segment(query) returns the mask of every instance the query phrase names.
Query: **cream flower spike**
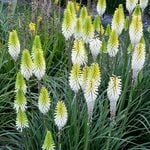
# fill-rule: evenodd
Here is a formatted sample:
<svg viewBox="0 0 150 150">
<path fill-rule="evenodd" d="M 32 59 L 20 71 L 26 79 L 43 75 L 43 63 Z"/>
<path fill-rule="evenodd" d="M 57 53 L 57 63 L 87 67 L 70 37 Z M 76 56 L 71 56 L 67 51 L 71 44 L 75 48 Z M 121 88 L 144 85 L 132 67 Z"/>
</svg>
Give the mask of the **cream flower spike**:
<svg viewBox="0 0 150 150">
<path fill-rule="evenodd" d="M 97 7 L 97 11 L 100 16 L 101 16 L 105 13 L 106 7 L 106 0 L 98 0 Z"/>
<path fill-rule="evenodd" d="M 148 5 L 148 0 L 140 0 L 139 3 L 142 10 L 143 12 L 144 10 Z"/>
<path fill-rule="evenodd" d="M 26 93 L 27 89 L 25 81 L 23 77 L 23 76 L 20 71 L 17 73 L 17 75 L 15 85 L 15 92 L 18 92 L 18 90 L 22 90 L 25 94 Z"/>
<path fill-rule="evenodd" d="M 63 101 L 58 101 L 55 109 L 55 113 L 54 117 L 55 123 L 57 126 L 60 131 L 65 125 L 66 125 L 68 117 L 67 110 L 65 105 Z"/>
<path fill-rule="evenodd" d="M 28 120 L 25 112 L 20 109 L 19 109 L 17 113 L 16 122 L 16 126 L 18 131 L 19 130 L 22 132 L 23 129 L 29 127 L 28 122 Z"/>
<path fill-rule="evenodd" d="M 21 67 L 21 73 L 27 81 L 28 80 L 30 80 L 28 79 L 32 76 L 33 70 L 33 64 L 29 51 L 25 49 L 22 54 Z"/>
<path fill-rule="evenodd" d="M 86 100 L 88 111 L 90 121 L 92 118 L 93 110 L 95 102 L 95 101 L 98 95 L 98 88 L 100 84 L 101 76 L 101 74 L 99 66 L 97 63 L 94 63 L 89 67 L 88 68 L 87 78 L 85 82 L 86 82 L 85 87 L 83 91 L 84 92 L 84 96 Z"/>
<path fill-rule="evenodd" d="M 112 30 L 115 30 L 116 31 L 118 35 L 120 35 L 124 27 L 125 18 L 124 13 L 123 7 L 121 3 L 119 6 L 120 7 L 116 9 L 114 15 L 113 14 L 112 26 Z"/>
<path fill-rule="evenodd" d="M 50 108 L 50 98 L 48 92 L 48 90 L 44 87 L 42 87 L 40 91 L 38 103 L 38 107 L 40 111 L 44 114 L 48 112 Z"/>
<path fill-rule="evenodd" d="M 120 77 L 114 76 L 109 78 L 111 79 L 110 80 L 108 84 L 107 93 L 108 98 L 110 102 L 110 118 L 113 119 L 114 119 L 116 114 L 116 110 L 117 102 L 121 93 L 121 79 L 118 78 Z"/>
<path fill-rule="evenodd" d="M 82 40 L 75 40 L 73 46 L 71 57 L 72 57 L 72 62 L 73 64 L 77 64 L 82 65 L 87 63 L 87 56 L 84 44 Z"/>
<path fill-rule="evenodd" d="M 78 64 L 74 64 L 72 67 L 70 74 L 69 80 L 69 84 L 72 90 L 76 93 L 79 91 L 80 87 L 80 78 L 81 72 L 80 65 Z"/>
<path fill-rule="evenodd" d="M 141 11 L 139 6 L 137 6 L 134 11 L 133 14 L 131 23 L 129 29 L 129 33 L 131 42 L 133 46 L 133 47 L 138 43 L 139 43 L 140 40 L 143 35 L 143 26 L 141 16 Z"/>
<path fill-rule="evenodd" d="M 52 135 L 50 131 L 47 131 L 44 142 L 42 148 L 42 150 L 55 150 L 55 145 Z"/>
<path fill-rule="evenodd" d="M 130 15 L 138 3 L 138 0 L 126 0 L 126 9 L 129 11 Z"/>
<path fill-rule="evenodd" d="M 91 18 L 90 16 L 87 16 L 83 25 L 82 36 L 83 39 L 85 43 L 89 43 L 90 41 L 94 36 L 94 28 L 92 23 Z"/>
<path fill-rule="evenodd" d="M 16 61 L 20 53 L 20 44 L 16 30 L 13 30 L 13 31 L 9 33 L 8 49 L 8 51 L 12 58 Z"/>
<path fill-rule="evenodd" d="M 75 28 L 74 31 L 74 37 L 75 39 L 80 40 L 82 37 L 82 22 L 80 18 L 78 18 L 76 22 Z"/>
<path fill-rule="evenodd" d="M 44 56 L 43 51 L 39 49 L 40 50 L 36 49 L 38 50 L 34 53 L 34 68 L 33 72 L 35 76 L 36 76 L 38 80 L 40 80 L 44 77 L 46 70 L 46 65 Z"/>
<path fill-rule="evenodd" d="M 93 38 L 89 43 L 90 50 L 94 60 L 96 60 L 97 57 L 100 52 L 100 48 L 101 50 L 102 42 L 98 39 L 100 38 Z"/>
<path fill-rule="evenodd" d="M 134 52 L 133 50 L 132 60 L 132 64 L 133 78 L 132 76 L 133 80 L 137 80 L 136 79 L 140 70 L 143 68 L 145 60 L 145 43 L 138 43 L 135 47 Z"/>
<path fill-rule="evenodd" d="M 18 92 L 16 94 L 16 98 L 14 103 L 14 107 L 16 110 L 17 113 L 20 108 L 21 111 L 25 111 L 27 107 L 26 104 L 27 106 L 26 96 L 25 98 L 24 94 L 22 90 L 18 90 Z"/>
<path fill-rule="evenodd" d="M 118 36 L 115 30 L 113 30 L 110 35 L 107 46 L 107 51 L 110 57 L 115 57 L 119 49 L 118 50 L 119 44 Z"/>
<path fill-rule="evenodd" d="M 62 32 L 66 40 L 69 40 L 71 36 L 72 36 L 74 32 L 74 28 L 76 23 L 72 15 L 70 10 L 68 9 L 67 8 L 64 12 L 64 17 L 62 25 Z"/>
</svg>

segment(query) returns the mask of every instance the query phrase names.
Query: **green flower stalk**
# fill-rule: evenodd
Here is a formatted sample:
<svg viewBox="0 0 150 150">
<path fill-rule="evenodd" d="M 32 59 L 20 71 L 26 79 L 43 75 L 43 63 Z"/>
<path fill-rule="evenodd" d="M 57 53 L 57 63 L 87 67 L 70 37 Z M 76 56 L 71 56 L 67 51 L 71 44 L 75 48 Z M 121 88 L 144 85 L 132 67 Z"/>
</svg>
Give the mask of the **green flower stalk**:
<svg viewBox="0 0 150 150">
<path fill-rule="evenodd" d="M 46 65 L 44 56 L 43 51 L 39 49 L 40 50 L 37 50 L 34 54 L 34 68 L 33 72 L 35 76 L 36 76 L 38 80 L 41 80 L 45 74 L 46 70 Z"/>
<path fill-rule="evenodd" d="M 95 31 L 99 33 L 100 29 L 100 25 L 101 23 L 100 18 L 97 14 L 94 19 L 94 23 L 93 23 Z"/>
<path fill-rule="evenodd" d="M 25 112 L 20 109 L 19 109 L 17 113 L 16 122 L 16 126 L 18 131 L 19 130 L 22 132 L 23 129 L 27 127 L 29 127 L 28 122 L 28 120 Z"/>
<path fill-rule="evenodd" d="M 75 39 L 80 40 L 82 37 L 82 22 L 80 18 L 78 18 L 76 22 L 76 24 L 74 30 L 74 35 Z"/>
<path fill-rule="evenodd" d="M 28 80 L 30 80 L 28 79 L 32 76 L 33 70 L 33 64 L 29 51 L 26 49 L 25 49 L 22 54 L 21 65 L 21 73 L 27 81 Z"/>
<path fill-rule="evenodd" d="M 81 19 L 82 23 L 86 22 L 85 21 L 85 19 L 88 15 L 88 12 L 86 7 L 84 5 L 81 9 L 79 18 Z"/>
<path fill-rule="evenodd" d="M 119 8 L 116 9 L 113 17 L 112 24 L 112 30 L 116 30 L 117 34 L 120 35 L 124 27 L 125 17 L 124 16 L 124 12 L 122 4 L 121 5 L 120 3 Z"/>
<path fill-rule="evenodd" d="M 115 57 L 119 49 L 118 50 L 119 44 L 118 36 L 115 30 L 113 30 L 110 35 L 107 46 L 107 51 L 110 57 Z"/>
<path fill-rule="evenodd" d="M 133 13 L 132 19 L 129 29 L 129 33 L 131 42 L 133 46 L 133 47 L 138 43 L 139 43 L 140 40 L 143 35 L 143 26 L 141 16 L 141 11 L 139 6 L 137 6 Z"/>
<path fill-rule="evenodd" d="M 55 116 L 54 117 L 55 123 L 57 126 L 60 131 L 64 126 L 65 126 L 67 122 L 68 116 L 67 110 L 64 102 L 62 101 L 58 101 L 55 109 Z"/>
<path fill-rule="evenodd" d="M 129 16 L 127 16 L 125 20 L 124 28 L 126 32 L 129 28 Z"/>
<path fill-rule="evenodd" d="M 87 16 L 85 20 L 85 23 L 83 24 L 82 37 L 85 42 L 85 43 L 89 43 L 92 38 L 93 40 L 94 34 L 94 28 L 92 23 L 91 18 L 90 16 Z"/>
<path fill-rule="evenodd" d="M 44 143 L 42 147 L 43 150 L 55 150 L 55 145 L 52 135 L 50 131 L 47 131 L 45 138 Z"/>
<path fill-rule="evenodd" d="M 102 53 L 107 53 L 107 45 L 105 39 L 102 40 L 102 45 L 100 51 Z"/>
<path fill-rule="evenodd" d="M 62 25 L 62 32 L 66 40 L 69 40 L 72 35 L 73 35 L 74 31 L 74 29 L 76 22 L 74 19 L 74 18 L 70 10 L 68 9 L 67 8 L 64 12 L 64 17 Z"/>
<path fill-rule="evenodd" d="M 101 16 L 105 13 L 106 7 L 106 0 L 98 0 L 97 7 L 97 11 L 100 16 Z"/>
<path fill-rule="evenodd" d="M 16 30 L 11 31 L 13 32 L 9 32 L 8 48 L 8 51 L 12 58 L 16 61 L 20 53 L 20 44 Z"/>
<path fill-rule="evenodd" d="M 40 93 L 38 103 L 38 107 L 40 111 L 44 114 L 48 112 L 50 108 L 50 98 L 48 92 L 48 90 L 44 87 L 42 87 L 40 91 Z"/>
<path fill-rule="evenodd" d="M 69 78 L 69 84 L 72 90 L 76 93 L 79 91 L 80 87 L 80 82 L 79 84 L 80 80 L 80 76 L 81 72 L 80 65 L 78 64 L 74 64 L 72 67 Z"/>
<path fill-rule="evenodd" d="M 111 27 L 110 24 L 107 24 L 106 30 L 105 33 L 106 36 L 110 36 L 111 31 Z"/>
<path fill-rule="evenodd" d="M 25 81 L 23 76 L 20 71 L 17 73 L 17 75 L 15 85 L 15 89 L 17 93 L 19 89 L 20 90 L 22 90 L 25 94 L 27 90 L 27 89 Z"/>
<path fill-rule="evenodd" d="M 26 96 L 25 98 L 24 94 L 22 90 L 18 90 L 16 94 L 16 98 L 14 103 L 14 107 L 18 113 L 19 108 L 21 111 L 25 111 L 26 107 L 27 108 L 26 104 L 27 106 Z"/>
<path fill-rule="evenodd" d="M 77 64 L 82 65 L 87 63 L 87 56 L 84 44 L 82 40 L 75 40 L 73 46 L 71 57 L 72 58 L 72 62 L 73 64 Z"/>
<path fill-rule="evenodd" d="M 130 15 L 136 6 L 138 2 L 138 0 L 126 0 L 126 9 L 129 11 Z"/>
</svg>

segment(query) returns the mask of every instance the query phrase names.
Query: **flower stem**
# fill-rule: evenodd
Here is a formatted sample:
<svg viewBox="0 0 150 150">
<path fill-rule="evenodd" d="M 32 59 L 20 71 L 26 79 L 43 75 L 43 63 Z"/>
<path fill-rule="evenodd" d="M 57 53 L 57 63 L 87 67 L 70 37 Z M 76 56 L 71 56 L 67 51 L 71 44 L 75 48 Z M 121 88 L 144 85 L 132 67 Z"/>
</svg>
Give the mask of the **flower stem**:
<svg viewBox="0 0 150 150">
<path fill-rule="evenodd" d="M 89 147 L 89 143 L 90 129 L 90 121 L 88 117 L 88 114 L 87 116 L 87 120 L 85 130 L 85 137 L 84 150 L 86 150 L 91 149 Z"/>
<path fill-rule="evenodd" d="M 106 146 L 106 150 L 109 150 L 110 145 L 110 141 L 112 132 L 113 125 L 113 121 L 111 121 L 109 129 L 108 138 Z"/>
<path fill-rule="evenodd" d="M 61 150 L 61 128 L 58 133 L 58 140 L 59 146 L 59 150 Z"/>
</svg>

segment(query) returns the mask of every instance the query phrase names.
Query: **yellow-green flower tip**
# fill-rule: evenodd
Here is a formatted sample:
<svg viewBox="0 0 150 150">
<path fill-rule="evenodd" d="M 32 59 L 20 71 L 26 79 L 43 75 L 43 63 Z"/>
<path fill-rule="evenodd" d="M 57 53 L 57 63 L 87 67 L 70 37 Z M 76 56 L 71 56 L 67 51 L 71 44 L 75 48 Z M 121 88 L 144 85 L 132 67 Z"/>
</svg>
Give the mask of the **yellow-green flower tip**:
<svg viewBox="0 0 150 150">
<path fill-rule="evenodd" d="M 94 19 L 94 24 L 93 22 L 94 28 L 97 32 L 99 32 L 100 28 L 101 20 L 100 22 L 100 17 L 97 15 Z"/>
<path fill-rule="evenodd" d="M 140 41 L 140 43 L 145 44 L 145 40 L 143 35 Z"/>
<path fill-rule="evenodd" d="M 68 11 L 69 9 L 73 17 L 77 16 L 76 15 L 75 6 L 73 2 L 72 1 L 68 1 L 67 7 Z"/>
<path fill-rule="evenodd" d="M 111 32 L 111 27 L 109 23 L 106 28 L 105 35 L 108 36 L 109 36 Z"/>
<path fill-rule="evenodd" d="M 81 9 L 80 13 L 80 17 L 82 21 L 88 16 L 88 12 L 86 7 L 84 5 Z"/>
<path fill-rule="evenodd" d="M 141 16 L 141 9 L 139 5 L 138 4 L 135 8 L 135 11 L 134 9 L 133 15 L 140 16 Z"/>
<path fill-rule="evenodd" d="M 55 145 L 52 135 L 50 131 L 47 131 L 45 138 L 44 143 L 42 147 L 43 150 L 55 150 Z"/>
<path fill-rule="evenodd" d="M 15 85 L 16 93 L 18 90 L 22 90 L 25 94 L 26 92 L 26 84 L 23 76 L 20 71 L 17 73 L 17 75 Z"/>
<path fill-rule="evenodd" d="M 33 53 L 37 51 L 38 50 L 42 50 L 41 39 L 40 41 L 40 36 L 36 35 L 33 42 L 32 51 Z"/>
</svg>

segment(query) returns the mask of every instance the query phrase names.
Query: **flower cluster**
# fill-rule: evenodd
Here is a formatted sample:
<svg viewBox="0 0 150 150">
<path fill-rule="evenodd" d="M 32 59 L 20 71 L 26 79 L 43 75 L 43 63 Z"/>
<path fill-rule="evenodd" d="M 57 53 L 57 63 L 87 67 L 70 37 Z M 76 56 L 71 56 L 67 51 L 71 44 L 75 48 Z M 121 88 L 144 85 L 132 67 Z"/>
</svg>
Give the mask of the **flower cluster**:
<svg viewBox="0 0 150 150">
<path fill-rule="evenodd" d="M 119 96 L 121 93 L 121 79 L 118 78 L 120 77 L 114 76 L 109 78 L 111 79 L 110 80 L 108 84 L 107 93 L 108 98 L 110 102 L 110 111 L 111 119 L 114 119 L 116 114 L 116 108 L 117 102 L 119 98 Z"/>
<path fill-rule="evenodd" d="M 17 114 L 16 121 L 16 126 L 18 130 L 23 131 L 21 130 L 25 128 L 28 127 L 28 121 L 25 111 L 27 107 L 27 101 L 25 95 L 27 90 L 26 89 L 27 87 L 26 86 L 25 79 L 24 79 L 22 74 L 20 73 L 22 72 L 18 72 L 17 75 L 16 79 L 15 88 L 16 95 L 14 103 L 14 109 L 15 109 Z"/>
<path fill-rule="evenodd" d="M 44 142 L 42 148 L 44 150 L 55 150 L 55 145 L 52 135 L 51 131 L 47 131 Z"/>
<path fill-rule="evenodd" d="M 85 97 L 88 109 L 89 118 L 91 119 L 92 115 L 95 102 L 96 99 L 98 95 L 98 88 L 100 84 L 101 78 L 101 74 L 99 66 L 97 63 L 93 63 L 92 65 L 91 63 L 91 66 L 83 68 L 83 70 L 81 74 L 80 80 L 82 89 L 84 93 L 84 97 Z"/>
</svg>

